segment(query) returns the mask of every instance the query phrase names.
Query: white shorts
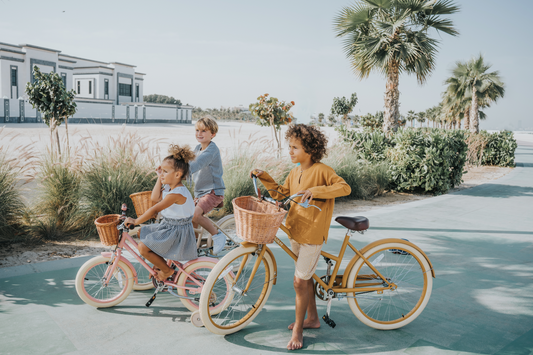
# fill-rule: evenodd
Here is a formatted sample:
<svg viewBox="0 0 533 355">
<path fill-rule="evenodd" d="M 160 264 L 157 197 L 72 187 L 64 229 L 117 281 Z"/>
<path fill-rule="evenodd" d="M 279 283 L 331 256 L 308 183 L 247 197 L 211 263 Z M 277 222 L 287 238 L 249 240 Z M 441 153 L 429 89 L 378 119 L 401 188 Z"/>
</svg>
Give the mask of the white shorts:
<svg viewBox="0 0 533 355">
<path fill-rule="evenodd" d="M 306 280 L 311 279 L 316 270 L 319 258 L 321 254 L 322 244 L 317 245 L 311 244 L 301 244 L 297 242 L 290 238 L 291 248 L 294 253 L 297 257 L 297 259 L 295 262 L 295 276 L 301 279 Z"/>
</svg>

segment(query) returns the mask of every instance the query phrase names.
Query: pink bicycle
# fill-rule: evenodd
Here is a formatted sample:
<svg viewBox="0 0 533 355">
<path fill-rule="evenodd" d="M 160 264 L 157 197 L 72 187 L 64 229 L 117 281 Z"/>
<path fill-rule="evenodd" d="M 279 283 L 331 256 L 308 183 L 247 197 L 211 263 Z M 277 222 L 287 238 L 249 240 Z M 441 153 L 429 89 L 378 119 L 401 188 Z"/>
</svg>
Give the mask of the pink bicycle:
<svg viewBox="0 0 533 355">
<path fill-rule="evenodd" d="M 150 307 L 159 292 L 167 292 L 172 295 L 179 298 L 186 308 L 193 312 L 191 320 L 197 327 L 202 325 L 198 312 L 200 295 L 208 275 L 219 260 L 211 257 L 201 257 L 189 261 L 183 264 L 178 261 L 170 260 L 166 261 L 170 267 L 175 269 L 175 273 L 168 279 L 162 282 L 155 280 L 156 273 L 139 253 L 137 249 L 137 242 L 128 234 L 129 228 L 122 223 L 117 228 L 120 232 L 117 245 L 113 252 L 103 252 L 101 256 L 94 257 L 82 265 L 77 274 L 75 282 L 76 291 L 81 299 L 89 305 L 99 308 L 105 308 L 117 305 L 126 299 L 133 289 L 142 290 L 155 286 L 155 292 L 145 306 Z M 213 303 L 218 305 L 212 308 L 212 312 L 218 313 L 226 302 L 223 298 L 230 297 L 233 280 L 233 272 L 224 276 L 225 285 L 213 293 Z M 124 249 L 140 264 L 137 268 L 125 257 Z M 153 277 L 149 279 L 140 280 L 139 268 Z"/>
</svg>

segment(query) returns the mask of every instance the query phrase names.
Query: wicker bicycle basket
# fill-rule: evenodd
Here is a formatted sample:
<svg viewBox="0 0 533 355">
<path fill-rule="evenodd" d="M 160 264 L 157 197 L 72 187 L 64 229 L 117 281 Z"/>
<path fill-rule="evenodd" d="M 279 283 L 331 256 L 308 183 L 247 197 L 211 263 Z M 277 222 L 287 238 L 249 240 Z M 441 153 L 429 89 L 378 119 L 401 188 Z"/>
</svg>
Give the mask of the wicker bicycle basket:
<svg viewBox="0 0 533 355">
<path fill-rule="evenodd" d="M 145 192 L 134 193 L 129 196 L 132 200 L 137 217 L 141 216 L 143 214 L 150 208 L 156 204 L 151 199 L 152 191 L 143 191 Z M 154 220 L 157 216 L 157 213 L 150 218 Z"/>
<path fill-rule="evenodd" d="M 233 199 L 232 203 L 234 210 L 236 229 L 237 234 L 245 241 L 258 244 L 265 244 L 272 243 L 276 236 L 277 231 L 282 223 L 287 211 L 272 204 L 250 196 L 244 196 Z"/>
<path fill-rule="evenodd" d="M 105 215 L 100 217 L 95 220 L 95 224 L 101 241 L 103 245 L 108 246 L 112 246 L 117 244 L 119 239 L 120 231 L 116 228 L 120 223 L 120 218 L 121 216 L 117 214 L 111 215 Z"/>
</svg>

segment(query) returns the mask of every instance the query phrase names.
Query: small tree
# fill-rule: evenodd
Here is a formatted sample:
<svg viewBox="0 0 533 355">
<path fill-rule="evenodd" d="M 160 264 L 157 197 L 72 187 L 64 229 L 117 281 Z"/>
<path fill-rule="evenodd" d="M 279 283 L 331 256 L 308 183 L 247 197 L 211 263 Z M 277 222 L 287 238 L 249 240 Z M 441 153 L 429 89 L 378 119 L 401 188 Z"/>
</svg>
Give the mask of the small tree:
<svg viewBox="0 0 533 355">
<path fill-rule="evenodd" d="M 407 114 L 407 120 L 411 122 L 411 127 L 414 127 L 414 121 L 417 120 L 417 115 L 414 110 L 409 110 Z"/>
<path fill-rule="evenodd" d="M 253 115 L 258 118 L 257 123 L 262 126 L 270 126 L 272 130 L 272 133 L 277 143 L 278 149 L 278 153 L 281 154 L 281 125 L 285 125 L 292 122 L 293 114 L 288 111 L 295 105 L 294 101 L 289 102 L 281 101 L 273 97 L 269 97 L 269 94 L 264 94 L 257 98 L 258 102 L 249 105 L 249 109 L 252 114 Z"/>
<path fill-rule="evenodd" d="M 365 115 L 360 117 L 360 122 L 363 127 L 372 131 L 379 130 L 381 130 L 383 125 L 384 116 L 384 112 L 383 111 L 379 111 L 374 115 L 373 115 L 369 113 Z"/>
<path fill-rule="evenodd" d="M 347 125 L 348 116 L 352 111 L 358 101 L 356 92 L 351 95 L 350 101 L 344 97 L 340 98 L 336 97 L 333 100 L 333 104 L 331 108 L 331 114 L 336 115 L 342 116 L 342 121 L 345 126 Z"/>
<path fill-rule="evenodd" d="M 318 116 L 318 120 L 319 126 L 323 125 L 324 117 L 325 117 L 324 113 L 319 113 Z"/>
<path fill-rule="evenodd" d="M 51 151 L 53 151 L 53 133 L 56 132 L 57 149 L 59 154 L 61 154 L 59 135 L 57 129 L 64 120 L 66 125 L 67 145 L 67 150 L 69 145 L 68 134 L 68 118 L 76 113 L 77 104 L 74 102 L 75 90 L 67 91 L 59 74 L 52 72 L 48 74 L 40 72 L 38 67 L 34 66 L 33 71 L 34 79 L 33 83 L 28 82 L 25 91 L 28 96 L 28 100 L 32 106 L 42 113 L 44 122 L 50 127 L 51 141 Z"/>
</svg>

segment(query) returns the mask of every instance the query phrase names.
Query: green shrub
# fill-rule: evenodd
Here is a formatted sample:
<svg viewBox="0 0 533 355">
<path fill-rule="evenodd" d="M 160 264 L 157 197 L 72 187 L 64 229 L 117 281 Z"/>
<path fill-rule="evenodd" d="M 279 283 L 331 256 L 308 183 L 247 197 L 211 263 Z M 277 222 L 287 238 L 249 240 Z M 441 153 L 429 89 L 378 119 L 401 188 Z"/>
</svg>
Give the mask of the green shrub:
<svg viewBox="0 0 533 355">
<path fill-rule="evenodd" d="M 386 150 L 393 146 L 393 142 L 382 132 L 378 131 L 366 131 L 360 132 L 353 130 L 348 130 L 343 127 L 337 129 L 344 143 L 349 144 L 356 153 L 357 159 L 361 159 L 378 162 L 386 160 Z"/>
<path fill-rule="evenodd" d="M 393 188 L 399 191 L 420 191 L 441 194 L 460 184 L 462 180 L 463 169 L 466 159 L 467 146 L 463 130 L 446 130 L 436 129 L 426 132 L 405 129 L 397 132 L 393 138 L 394 146 L 386 152 L 389 159 L 389 172 Z"/>
<path fill-rule="evenodd" d="M 25 205 L 22 199 L 19 181 L 20 177 L 20 170 L 16 165 L 16 161 L 9 160 L 4 151 L 0 148 L 0 242 L 9 242 L 18 239 L 23 231 L 23 222 L 22 218 L 25 213 Z"/>
<path fill-rule="evenodd" d="M 517 146 L 516 140 L 515 140 L 511 131 L 502 131 L 490 134 L 487 144 L 483 152 L 483 165 L 490 165 L 506 167 L 514 167 L 515 165 L 514 158 L 515 160 L 515 153 Z"/>
<path fill-rule="evenodd" d="M 369 199 L 381 195 L 389 186 L 389 181 L 386 162 L 371 162 L 364 160 L 358 159 L 359 154 L 349 146 L 345 145 L 340 145 L 332 147 L 328 151 L 328 156 L 323 161 L 323 163 L 333 168 L 339 176 L 345 180 L 351 188 L 351 194 L 341 199 Z"/>
<path fill-rule="evenodd" d="M 507 167 L 515 167 L 515 153 L 517 146 L 517 144 L 512 132 L 508 131 L 504 131 L 492 133 L 488 133 L 487 131 L 482 131 L 478 134 L 472 134 L 468 133 L 467 141 L 468 145 L 468 157 L 467 162 L 472 165 L 489 165 Z"/>
</svg>

